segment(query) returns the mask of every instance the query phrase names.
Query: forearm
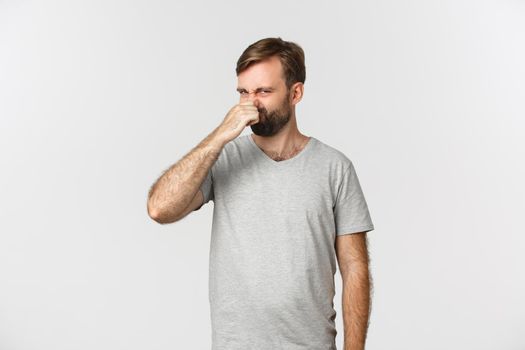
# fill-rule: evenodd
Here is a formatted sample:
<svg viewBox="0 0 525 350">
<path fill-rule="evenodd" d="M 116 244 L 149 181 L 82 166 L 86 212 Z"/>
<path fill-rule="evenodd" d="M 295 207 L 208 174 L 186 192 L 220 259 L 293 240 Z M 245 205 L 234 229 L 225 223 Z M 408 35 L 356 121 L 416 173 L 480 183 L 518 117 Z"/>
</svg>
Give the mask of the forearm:
<svg viewBox="0 0 525 350">
<path fill-rule="evenodd" d="M 344 350 L 364 350 L 368 326 L 371 302 L 370 294 L 371 286 L 371 279 L 367 263 L 363 263 L 356 266 L 352 267 L 343 281 L 342 305 L 343 311 L 344 333 Z"/>
<path fill-rule="evenodd" d="M 217 159 L 225 143 L 222 139 L 217 136 L 216 129 L 204 139 L 181 159 L 164 172 L 150 189 L 148 196 L 148 211 L 151 216 L 165 222 L 169 222 L 174 221 L 181 212 L 188 206 L 198 190 L 208 172 Z"/>
</svg>

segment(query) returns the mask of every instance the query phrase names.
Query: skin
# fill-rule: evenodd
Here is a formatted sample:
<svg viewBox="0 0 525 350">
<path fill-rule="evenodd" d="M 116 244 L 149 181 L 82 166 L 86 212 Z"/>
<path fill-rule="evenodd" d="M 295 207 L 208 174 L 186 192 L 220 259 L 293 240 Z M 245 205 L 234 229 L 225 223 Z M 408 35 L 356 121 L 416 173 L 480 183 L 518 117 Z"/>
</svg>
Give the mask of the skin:
<svg viewBox="0 0 525 350">
<path fill-rule="evenodd" d="M 342 278 L 343 289 L 342 298 L 343 319 L 344 327 L 344 350 L 363 350 L 365 346 L 371 308 L 371 296 L 372 280 L 369 268 L 368 240 L 365 232 L 348 234 L 336 236 L 335 245 L 339 268 Z"/>
<path fill-rule="evenodd" d="M 237 90 L 239 94 L 239 102 L 230 109 L 220 124 L 196 146 L 181 159 L 165 171 L 151 187 L 148 194 L 147 210 L 150 217 L 158 223 L 165 224 L 178 221 L 202 205 L 203 197 L 200 187 L 210 169 L 217 159 L 224 145 L 237 137 L 248 126 L 252 127 L 254 141 L 268 156 L 276 161 L 288 159 L 294 156 L 302 150 L 310 138 L 298 131 L 296 118 L 295 107 L 303 97 L 304 85 L 299 82 L 287 87 L 285 81 L 280 60 L 276 57 L 272 57 L 254 64 L 237 76 Z M 370 311 L 370 293 L 371 281 L 368 265 L 368 253 L 366 232 L 337 235 L 334 244 L 343 283 L 342 299 L 344 330 L 344 350 L 364 350 Z"/>
<path fill-rule="evenodd" d="M 281 111 L 284 115 L 274 117 L 282 119 L 289 114 L 289 120 L 276 134 L 267 136 L 258 135 L 252 126 L 252 136 L 256 144 L 271 158 L 275 160 L 282 160 L 290 158 L 301 150 L 309 139 L 298 130 L 296 118 L 295 107 L 302 98 L 304 90 L 304 84 L 299 82 L 295 83 L 288 90 L 283 74 L 281 62 L 277 56 L 273 57 L 253 65 L 238 75 L 238 81 L 237 90 L 240 95 L 240 102 L 251 101 L 260 109 L 265 109 L 269 111 Z M 263 94 L 262 91 L 272 91 Z M 264 113 L 261 118 L 264 119 Z M 257 89 L 260 89 L 257 94 Z"/>
</svg>

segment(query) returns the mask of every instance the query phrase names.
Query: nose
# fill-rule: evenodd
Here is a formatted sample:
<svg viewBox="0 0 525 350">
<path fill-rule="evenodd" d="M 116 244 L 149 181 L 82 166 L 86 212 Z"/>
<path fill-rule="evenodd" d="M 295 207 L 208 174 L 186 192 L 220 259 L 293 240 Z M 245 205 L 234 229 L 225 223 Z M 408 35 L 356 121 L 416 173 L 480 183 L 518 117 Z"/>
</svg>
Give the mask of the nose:
<svg viewBox="0 0 525 350">
<path fill-rule="evenodd" d="M 255 96 L 255 94 L 252 98 L 250 94 L 250 101 L 252 101 L 257 108 L 259 105 L 259 101 Z"/>
<path fill-rule="evenodd" d="M 240 97 L 244 100 L 248 100 L 253 102 L 255 104 L 253 105 L 259 106 L 259 100 L 257 99 L 256 92 L 247 92 L 244 96 Z"/>
</svg>

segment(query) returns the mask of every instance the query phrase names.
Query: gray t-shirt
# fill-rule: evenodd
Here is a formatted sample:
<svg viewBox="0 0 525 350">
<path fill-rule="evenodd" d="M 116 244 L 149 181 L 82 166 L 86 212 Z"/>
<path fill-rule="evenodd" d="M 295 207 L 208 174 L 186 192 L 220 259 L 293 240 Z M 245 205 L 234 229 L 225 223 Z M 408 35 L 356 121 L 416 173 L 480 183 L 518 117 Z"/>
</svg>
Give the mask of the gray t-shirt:
<svg viewBox="0 0 525 350">
<path fill-rule="evenodd" d="M 209 294 L 212 328 L 212 350 L 335 350 L 335 315 L 333 300 L 335 293 L 334 276 L 336 271 L 335 236 L 373 230 L 374 228 L 362 190 L 352 162 L 341 152 L 312 137 L 300 153 L 285 161 L 274 161 L 257 146 L 251 135 L 240 136 L 226 144 L 201 186 L 205 204 L 211 199 L 214 203 L 209 265 Z"/>
</svg>

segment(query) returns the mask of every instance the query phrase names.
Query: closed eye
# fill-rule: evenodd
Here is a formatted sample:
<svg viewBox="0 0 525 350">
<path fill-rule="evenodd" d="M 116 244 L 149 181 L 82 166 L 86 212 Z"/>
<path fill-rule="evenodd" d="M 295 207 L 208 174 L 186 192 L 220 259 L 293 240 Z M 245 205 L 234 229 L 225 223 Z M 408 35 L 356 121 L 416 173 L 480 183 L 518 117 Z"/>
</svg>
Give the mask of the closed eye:
<svg viewBox="0 0 525 350">
<path fill-rule="evenodd" d="M 259 96 L 267 96 L 272 93 L 273 93 L 273 91 L 272 89 L 264 88 L 260 88 L 256 90 L 255 89 L 254 93 Z M 243 89 L 237 89 L 238 92 L 241 96 L 245 96 L 250 94 L 251 93 Z"/>
</svg>

